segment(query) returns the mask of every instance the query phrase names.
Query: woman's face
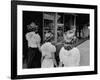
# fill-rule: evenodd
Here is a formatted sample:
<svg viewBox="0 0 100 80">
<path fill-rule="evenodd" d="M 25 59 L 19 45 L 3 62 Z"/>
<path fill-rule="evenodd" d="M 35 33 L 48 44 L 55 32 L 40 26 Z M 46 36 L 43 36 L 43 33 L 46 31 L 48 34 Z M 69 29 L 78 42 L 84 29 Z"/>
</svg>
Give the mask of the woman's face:
<svg viewBox="0 0 100 80">
<path fill-rule="evenodd" d="M 67 31 L 64 35 L 64 39 L 68 42 L 70 42 L 73 38 L 75 34 L 75 30 L 74 29 Z"/>
<path fill-rule="evenodd" d="M 66 37 L 70 39 L 74 37 L 75 34 L 73 30 L 68 30 L 70 31 L 67 31 Z"/>
</svg>

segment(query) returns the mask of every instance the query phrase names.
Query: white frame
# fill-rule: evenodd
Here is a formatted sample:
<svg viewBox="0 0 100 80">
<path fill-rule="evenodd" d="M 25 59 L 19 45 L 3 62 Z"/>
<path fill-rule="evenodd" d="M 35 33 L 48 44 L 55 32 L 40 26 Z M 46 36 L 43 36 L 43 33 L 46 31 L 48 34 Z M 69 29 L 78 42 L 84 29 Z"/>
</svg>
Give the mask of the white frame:
<svg viewBox="0 0 100 80">
<path fill-rule="evenodd" d="M 18 37 L 17 39 L 18 43 L 17 50 L 18 54 L 17 55 L 17 61 L 18 59 L 17 63 L 18 67 L 17 65 L 18 68 L 17 71 L 18 75 L 22 75 L 33 74 L 39 74 L 54 73 L 69 72 L 73 72 L 88 71 L 94 71 L 94 9 L 86 9 L 70 8 L 63 8 L 53 7 L 37 6 L 32 6 L 18 5 L 17 8 L 18 11 L 17 12 L 18 16 L 17 17 L 18 26 L 17 27 L 17 36 L 18 34 L 17 38 Z M 73 13 L 79 13 L 90 14 L 90 27 L 91 25 L 90 30 L 90 66 L 83 66 L 75 67 L 71 67 L 65 68 L 67 67 L 59 68 L 44 68 L 40 69 L 42 68 L 38 69 L 23 69 L 22 66 L 22 21 L 23 23 L 22 16 L 22 11 L 39 11 L 44 12 L 42 11 L 53 12 L 58 12 Z"/>
</svg>

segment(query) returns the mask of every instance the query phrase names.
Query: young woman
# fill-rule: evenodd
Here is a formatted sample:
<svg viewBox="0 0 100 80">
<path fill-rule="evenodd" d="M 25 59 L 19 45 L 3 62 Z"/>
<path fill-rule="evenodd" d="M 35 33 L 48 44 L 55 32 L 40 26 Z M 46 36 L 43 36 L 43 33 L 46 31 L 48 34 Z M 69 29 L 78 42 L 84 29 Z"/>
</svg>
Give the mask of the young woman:
<svg viewBox="0 0 100 80">
<path fill-rule="evenodd" d="M 80 58 L 80 52 L 78 48 L 77 47 L 73 47 L 71 46 L 71 42 L 75 34 L 74 28 L 73 30 L 68 30 L 64 35 L 65 43 L 63 47 L 61 49 L 59 55 L 60 63 L 59 61 L 59 66 L 67 66 L 65 67 L 70 66 L 79 66 Z"/>
<path fill-rule="evenodd" d="M 56 61 L 54 55 L 54 54 L 56 51 L 56 47 L 54 45 L 53 46 L 51 42 L 45 42 L 41 47 L 42 56 L 41 63 L 41 67 L 43 68 L 47 68 L 54 67 L 54 65 L 57 66 Z"/>
<path fill-rule="evenodd" d="M 38 33 L 36 33 L 37 31 L 37 25 L 33 22 L 28 26 L 29 27 L 27 28 L 32 30 L 26 34 L 26 39 L 28 42 L 28 60 L 27 64 L 28 68 L 40 68 L 41 66 L 41 54 L 39 50 L 40 46 L 40 43 L 41 39 Z"/>
</svg>

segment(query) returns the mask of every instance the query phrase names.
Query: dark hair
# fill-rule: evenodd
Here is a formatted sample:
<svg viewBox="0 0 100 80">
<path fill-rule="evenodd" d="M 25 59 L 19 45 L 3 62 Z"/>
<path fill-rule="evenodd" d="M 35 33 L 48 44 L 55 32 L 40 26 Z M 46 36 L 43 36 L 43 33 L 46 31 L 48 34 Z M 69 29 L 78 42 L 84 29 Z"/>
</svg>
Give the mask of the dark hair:
<svg viewBox="0 0 100 80">
<path fill-rule="evenodd" d="M 64 49 L 67 50 L 71 50 L 72 48 L 72 46 L 70 45 L 66 46 L 64 46 Z"/>
<path fill-rule="evenodd" d="M 28 29 L 28 32 L 35 31 L 33 32 L 37 32 L 37 29 L 35 28 L 31 28 L 33 29 Z"/>
<path fill-rule="evenodd" d="M 64 32 L 65 32 L 71 29 L 70 28 L 69 26 L 65 26 Z"/>
<path fill-rule="evenodd" d="M 51 42 L 52 39 L 49 37 L 44 41 L 47 42 Z"/>
<path fill-rule="evenodd" d="M 27 24 L 27 30 L 30 31 L 35 31 L 33 32 L 37 31 L 38 27 L 38 26 L 35 22 L 31 22 L 28 26 Z"/>
</svg>

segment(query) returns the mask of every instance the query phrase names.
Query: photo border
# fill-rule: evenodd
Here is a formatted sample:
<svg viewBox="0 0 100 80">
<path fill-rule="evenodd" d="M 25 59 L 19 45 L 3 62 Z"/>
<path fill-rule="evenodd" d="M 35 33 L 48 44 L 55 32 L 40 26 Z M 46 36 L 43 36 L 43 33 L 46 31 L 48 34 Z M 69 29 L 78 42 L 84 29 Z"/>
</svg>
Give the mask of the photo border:
<svg viewBox="0 0 100 80">
<path fill-rule="evenodd" d="M 56 3 L 41 2 L 25 1 L 11 1 L 11 78 L 13 79 L 17 79 L 32 78 L 36 78 L 49 77 L 53 77 L 68 76 L 83 75 L 97 74 L 97 6 L 95 5 L 86 5 L 76 4 L 72 4 Z M 28 75 L 17 75 L 17 6 L 19 5 L 28 5 L 26 6 L 30 5 L 33 6 L 31 5 L 42 6 L 57 7 L 62 7 L 67 8 L 65 7 L 69 8 L 67 7 L 71 8 L 90 9 L 94 9 L 94 19 L 95 17 L 94 23 L 94 27 L 95 25 L 94 30 L 94 54 L 95 52 L 94 59 L 94 71 L 90 71 L 74 72 L 70 72 L 64 73 L 66 72 L 62 73 L 57 73 L 41 74 L 36 74 L 32 75 L 34 74 Z"/>
</svg>

